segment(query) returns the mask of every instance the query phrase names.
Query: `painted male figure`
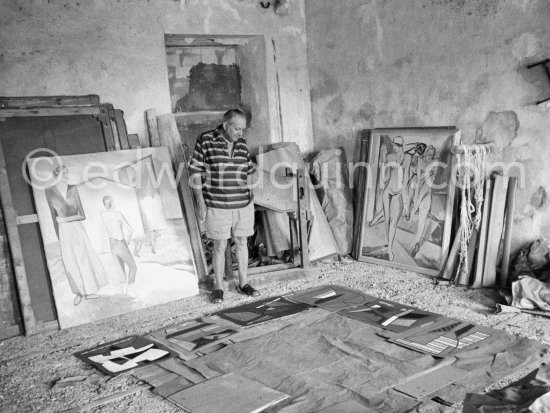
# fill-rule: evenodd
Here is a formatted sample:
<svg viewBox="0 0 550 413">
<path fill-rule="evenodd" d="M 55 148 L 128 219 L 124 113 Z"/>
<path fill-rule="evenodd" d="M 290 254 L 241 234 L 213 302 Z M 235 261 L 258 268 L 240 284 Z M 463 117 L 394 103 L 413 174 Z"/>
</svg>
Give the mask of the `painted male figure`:
<svg viewBox="0 0 550 413">
<path fill-rule="evenodd" d="M 128 244 L 132 237 L 133 230 L 125 218 L 123 214 L 114 209 L 114 199 L 110 196 L 105 196 L 102 201 L 106 209 L 100 215 L 109 237 L 110 247 L 115 263 L 121 271 L 125 282 L 124 289 L 124 294 L 127 295 L 131 290 L 136 280 L 137 266 L 133 257 L 128 247 Z M 125 265 L 128 267 L 128 274 L 126 274 Z"/>
<path fill-rule="evenodd" d="M 233 238 L 236 245 L 236 251 L 239 274 L 239 290 L 250 296 L 256 296 L 260 293 L 247 282 L 248 254 L 247 238 L 254 233 L 254 210 L 251 185 L 255 168 L 250 159 L 247 143 L 243 136 L 247 125 L 246 115 L 240 109 L 232 109 L 224 114 L 222 124 L 215 129 L 204 133 L 198 138 L 189 167 L 193 188 L 197 202 L 201 219 L 205 224 L 207 237 L 215 241 L 212 260 L 215 274 L 216 287 L 212 293 L 212 302 L 220 304 L 223 300 L 223 280 L 227 240 Z"/>
</svg>

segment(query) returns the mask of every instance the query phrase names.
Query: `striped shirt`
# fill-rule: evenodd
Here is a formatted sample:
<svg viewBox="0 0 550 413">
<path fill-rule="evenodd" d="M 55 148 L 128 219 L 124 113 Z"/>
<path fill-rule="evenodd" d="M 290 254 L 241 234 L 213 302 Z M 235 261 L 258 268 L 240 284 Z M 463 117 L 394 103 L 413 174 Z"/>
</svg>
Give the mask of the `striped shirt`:
<svg viewBox="0 0 550 413">
<path fill-rule="evenodd" d="M 233 143 L 232 153 L 229 154 L 228 143 L 223 136 L 223 128 L 220 124 L 217 129 L 203 133 L 197 140 L 192 158 L 189 165 L 190 174 L 201 174 L 203 178 L 202 190 L 205 203 L 207 207 L 226 209 L 234 209 L 246 207 L 252 200 L 252 192 L 247 186 L 247 176 L 254 173 L 255 167 L 250 158 L 246 141 L 243 137 Z"/>
</svg>

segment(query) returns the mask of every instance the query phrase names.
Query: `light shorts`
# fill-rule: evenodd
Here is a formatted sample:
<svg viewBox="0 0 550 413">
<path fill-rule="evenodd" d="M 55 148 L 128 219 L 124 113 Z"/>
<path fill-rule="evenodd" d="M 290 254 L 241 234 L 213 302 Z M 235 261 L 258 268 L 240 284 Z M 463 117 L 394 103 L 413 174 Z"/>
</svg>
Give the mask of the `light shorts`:
<svg viewBox="0 0 550 413">
<path fill-rule="evenodd" d="M 250 204 L 245 207 L 237 209 L 221 209 L 208 207 L 205 222 L 206 234 L 208 238 L 216 240 L 224 240 L 232 237 L 247 237 L 253 235 L 254 231 L 254 203 L 250 201 Z"/>
</svg>

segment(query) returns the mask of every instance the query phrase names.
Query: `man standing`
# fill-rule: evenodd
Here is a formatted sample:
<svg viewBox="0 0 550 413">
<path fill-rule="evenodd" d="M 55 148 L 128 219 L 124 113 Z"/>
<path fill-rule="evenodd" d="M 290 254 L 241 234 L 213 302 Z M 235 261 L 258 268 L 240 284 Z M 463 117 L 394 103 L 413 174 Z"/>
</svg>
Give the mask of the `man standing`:
<svg viewBox="0 0 550 413">
<path fill-rule="evenodd" d="M 127 296 L 136 279 L 137 266 L 128 246 L 132 236 L 133 231 L 123 214 L 115 210 L 114 206 L 114 202 L 111 196 L 104 196 L 103 203 L 105 207 L 105 211 L 101 212 L 101 217 L 109 237 L 110 247 L 115 263 L 122 272 L 125 283 L 124 294 Z M 126 274 L 125 267 L 125 263 L 128 268 L 128 274 Z"/>
<path fill-rule="evenodd" d="M 249 296 L 258 296 L 259 292 L 247 283 L 248 253 L 247 238 L 254 234 L 254 206 L 252 200 L 252 176 L 256 170 L 250 159 L 247 143 L 244 138 L 247 122 L 245 114 L 240 109 L 231 109 L 224 114 L 222 124 L 215 129 L 204 133 L 198 138 L 189 167 L 193 187 L 201 221 L 205 221 L 206 235 L 215 242 L 212 259 L 214 269 L 216 286 L 212 293 L 212 302 L 220 304 L 223 300 L 223 280 L 227 240 L 232 237 L 235 243 L 239 277 L 239 290 Z"/>
</svg>

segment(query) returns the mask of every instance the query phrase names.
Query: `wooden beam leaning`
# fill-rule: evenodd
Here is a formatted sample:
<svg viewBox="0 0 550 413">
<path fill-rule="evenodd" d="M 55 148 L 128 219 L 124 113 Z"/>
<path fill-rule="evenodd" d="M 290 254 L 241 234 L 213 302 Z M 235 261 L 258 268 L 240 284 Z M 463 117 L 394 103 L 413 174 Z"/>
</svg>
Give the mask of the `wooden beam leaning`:
<svg viewBox="0 0 550 413">
<path fill-rule="evenodd" d="M 109 106 L 101 105 L 99 109 L 99 118 L 102 128 L 106 147 L 107 151 L 112 151 L 116 150 L 115 142 L 114 137 L 111 121 L 109 114 Z"/>
<path fill-rule="evenodd" d="M 296 172 L 296 178 L 297 180 L 296 185 L 298 205 L 299 211 L 298 210 L 299 218 L 299 238 L 301 261 L 301 267 L 305 269 L 310 266 L 309 253 L 309 244 L 307 227 L 308 219 L 308 214 L 307 209 L 310 204 L 309 193 L 309 189 L 306 182 L 304 170 L 299 168 Z"/>
<path fill-rule="evenodd" d="M 490 213 L 492 200 L 493 186 L 493 182 L 490 178 L 485 181 L 485 186 L 482 216 L 482 220 L 480 228 L 479 240 L 475 268 L 476 268 L 475 275 L 472 285 L 472 288 L 481 288 L 483 284 L 485 257 Z"/>
<path fill-rule="evenodd" d="M 156 109 L 150 109 L 146 111 L 147 123 L 150 141 L 148 146 L 155 147 L 161 146 L 159 134 L 159 129 L 157 123 L 158 122 L 156 113 Z"/>
<path fill-rule="evenodd" d="M 501 268 L 501 275 L 499 281 L 500 288 L 505 288 L 508 283 L 508 278 L 510 258 L 510 253 L 512 233 L 514 213 L 515 209 L 515 197 L 517 186 L 517 177 L 510 177 L 509 179 L 506 203 L 506 207 L 505 224 L 503 246 L 503 254 Z"/>
<path fill-rule="evenodd" d="M 138 134 L 128 134 L 128 141 L 129 149 L 136 149 L 141 148 L 141 145 Z"/>
<path fill-rule="evenodd" d="M 204 252 L 202 248 L 201 235 L 195 212 L 194 198 L 191 190 L 188 170 L 184 152 L 174 116 L 170 114 L 157 117 L 159 145 L 167 146 L 170 153 L 178 181 L 178 186 L 184 210 L 184 213 L 191 241 L 192 248 L 199 279 L 204 279 L 208 274 L 208 269 Z"/>
<path fill-rule="evenodd" d="M 27 335 L 36 333 L 36 320 L 33 308 L 32 309 L 31 299 L 25 267 L 19 234 L 17 226 L 17 215 L 13 205 L 2 144 L 0 142 L 0 199 L 5 219 L 6 230 L 9 242 L 15 276 L 25 331 Z"/>
<path fill-rule="evenodd" d="M 114 118 L 118 134 L 119 141 L 120 145 L 120 149 L 123 150 L 129 149 L 129 143 L 127 130 L 123 115 L 123 111 L 119 109 L 114 109 Z"/>
<path fill-rule="evenodd" d="M 494 181 L 494 185 L 488 231 L 483 280 L 483 287 L 495 287 L 497 279 L 496 274 L 496 270 L 499 246 L 502 236 L 503 223 L 508 183 L 508 177 L 497 175 Z"/>
</svg>

